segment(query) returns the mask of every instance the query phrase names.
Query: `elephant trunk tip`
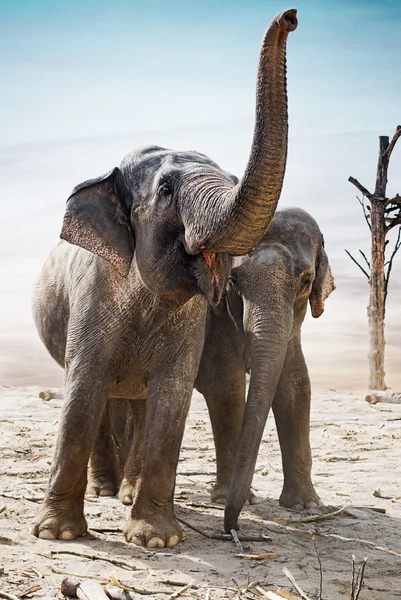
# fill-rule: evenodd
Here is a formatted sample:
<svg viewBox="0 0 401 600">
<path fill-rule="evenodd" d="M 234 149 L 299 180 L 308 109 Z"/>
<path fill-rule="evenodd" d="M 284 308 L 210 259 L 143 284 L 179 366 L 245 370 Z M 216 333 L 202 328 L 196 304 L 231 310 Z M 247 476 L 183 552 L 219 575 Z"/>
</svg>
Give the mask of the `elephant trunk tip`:
<svg viewBox="0 0 401 600">
<path fill-rule="evenodd" d="M 236 509 L 235 507 L 226 505 L 224 516 L 224 529 L 226 533 L 230 533 L 233 529 L 238 532 L 239 529 L 238 519 L 240 510 Z"/>
<path fill-rule="evenodd" d="M 287 32 L 294 31 L 297 27 L 298 23 L 297 16 L 297 9 L 289 9 L 278 16 L 276 21 L 277 25 L 282 31 Z"/>
</svg>

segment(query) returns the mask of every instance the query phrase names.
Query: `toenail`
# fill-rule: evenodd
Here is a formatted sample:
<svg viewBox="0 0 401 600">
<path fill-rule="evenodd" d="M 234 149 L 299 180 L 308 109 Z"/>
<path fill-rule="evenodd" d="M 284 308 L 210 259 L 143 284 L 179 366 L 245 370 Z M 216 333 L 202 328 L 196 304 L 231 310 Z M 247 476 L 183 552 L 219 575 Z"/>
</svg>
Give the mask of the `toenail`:
<svg viewBox="0 0 401 600">
<path fill-rule="evenodd" d="M 124 495 L 122 502 L 123 504 L 128 505 L 132 504 L 132 498 L 130 496 L 126 495 L 125 497 Z"/>
<path fill-rule="evenodd" d="M 167 543 L 167 547 L 172 547 L 178 544 L 179 540 L 179 537 L 176 535 L 174 535 L 169 538 Z"/>
<path fill-rule="evenodd" d="M 109 489 L 102 489 L 104 490 L 100 490 L 99 495 L 102 496 L 114 496 L 114 491 Z"/>
<path fill-rule="evenodd" d="M 59 539 L 61 540 L 68 541 L 74 539 L 76 537 L 71 530 L 67 529 L 60 533 Z"/>
<path fill-rule="evenodd" d="M 144 544 L 141 538 L 134 536 L 130 541 L 134 544 L 138 546 L 143 546 Z"/>
<path fill-rule="evenodd" d="M 153 538 L 151 538 L 147 543 L 147 547 L 152 548 L 164 548 L 165 546 L 165 544 L 163 540 L 159 538 L 155 537 Z"/>
<path fill-rule="evenodd" d="M 41 539 L 49 540 L 53 540 L 57 538 L 55 536 L 53 533 L 50 529 L 44 529 L 39 531 L 38 536 Z"/>
</svg>

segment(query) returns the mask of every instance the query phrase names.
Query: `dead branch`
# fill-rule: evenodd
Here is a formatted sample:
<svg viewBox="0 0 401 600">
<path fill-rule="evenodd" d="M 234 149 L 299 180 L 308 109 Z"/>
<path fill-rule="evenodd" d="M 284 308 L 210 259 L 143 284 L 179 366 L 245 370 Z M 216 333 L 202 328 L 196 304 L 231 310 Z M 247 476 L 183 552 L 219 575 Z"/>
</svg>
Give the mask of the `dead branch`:
<svg viewBox="0 0 401 600">
<path fill-rule="evenodd" d="M 355 557 L 353 554 L 352 559 L 352 571 L 351 592 L 351 596 L 350 600 L 358 600 L 361 591 L 364 583 L 364 573 L 367 560 L 365 556 L 361 567 L 358 567 L 358 573 L 355 572 Z"/>
<path fill-rule="evenodd" d="M 370 277 L 370 276 L 365 270 L 359 263 L 351 254 L 346 248 L 345 251 L 351 259 L 359 268 L 364 274 L 367 278 L 369 281 Z M 363 254 L 361 250 L 359 251 Z"/>
<path fill-rule="evenodd" d="M 300 595 L 304 600 L 310 600 L 310 599 L 295 580 L 295 579 L 289 570 L 285 567 L 284 566 L 283 571 L 286 576 L 290 581 Z"/>
<path fill-rule="evenodd" d="M 365 261 L 369 270 L 370 270 L 370 263 L 365 254 L 362 250 L 359 249 L 360 254 L 361 254 Z"/>
<path fill-rule="evenodd" d="M 401 225 L 401 216 L 396 216 L 398 217 L 390 218 L 386 217 L 385 219 L 386 223 L 386 230 L 387 232 L 394 228 L 395 226 L 400 225 Z"/>
<path fill-rule="evenodd" d="M 401 135 L 401 127 L 399 124 L 396 128 L 396 129 L 395 133 L 390 143 L 389 143 L 385 154 L 388 162 L 389 160 L 392 152 L 394 148 L 397 141 Z"/>
<path fill-rule="evenodd" d="M 372 200 L 372 199 L 376 199 L 376 197 L 368 191 L 365 187 L 360 184 L 358 180 L 350 176 L 348 180 L 350 182 L 365 196 L 369 199 Z"/>
<path fill-rule="evenodd" d="M 364 197 L 363 195 L 361 200 L 357 195 L 357 199 L 361 206 L 364 216 L 366 222 L 369 228 L 370 229 L 371 229 L 370 216 L 367 211 L 370 210 L 370 207 L 366 207 L 364 201 Z"/>
<path fill-rule="evenodd" d="M 2 505 L 1 507 L 0 505 L 0 514 L 6 511 L 6 505 Z"/>
</svg>

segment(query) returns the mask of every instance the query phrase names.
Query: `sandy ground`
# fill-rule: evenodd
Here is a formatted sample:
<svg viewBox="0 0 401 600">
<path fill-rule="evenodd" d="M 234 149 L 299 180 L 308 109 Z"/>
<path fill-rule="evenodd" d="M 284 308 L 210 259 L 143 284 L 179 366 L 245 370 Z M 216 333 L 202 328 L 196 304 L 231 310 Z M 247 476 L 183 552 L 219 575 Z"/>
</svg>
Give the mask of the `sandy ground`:
<svg viewBox="0 0 401 600">
<path fill-rule="evenodd" d="M 233 542 L 210 539 L 185 526 L 185 540 L 174 549 L 150 550 L 128 545 L 120 532 L 98 532 L 96 528 L 121 528 L 128 510 L 115 498 L 101 498 L 84 502 L 89 528 L 87 536 L 72 542 L 50 542 L 34 538 L 29 531 L 38 503 L 28 499 L 43 494 L 53 451 L 61 401 L 44 402 L 38 398 L 39 388 L 14 388 L 1 386 L 0 393 L 1 441 L 0 504 L 6 507 L 0 515 L 0 566 L 4 567 L 4 574 L 0 575 L 0 590 L 22 597 L 61 598 L 60 585 L 64 576 L 56 571 L 107 579 L 110 575 L 156 598 L 165 599 L 187 582 L 194 581 L 194 586 L 184 596 L 191 598 L 205 598 L 209 587 L 211 599 L 240 597 L 238 588 L 243 589 L 252 581 L 259 581 L 262 589 L 275 591 L 279 587 L 292 592 L 296 591 L 282 571 L 286 566 L 311 600 L 319 597 L 320 578 L 319 559 L 322 566 L 322 596 L 324 600 L 350 599 L 351 559 L 354 554 L 358 562 L 368 556 L 364 587 L 359 600 L 401 598 L 401 542 L 399 528 L 401 514 L 400 465 L 401 406 L 383 404 L 373 407 L 364 402 L 364 395 L 323 389 L 314 393 L 311 422 L 311 439 L 314 462 L 313 475 L 315 485 L 327 507 L 347 505 L 348 509 L 341 515 L 321 521 L 306 523 L 295 522 L 301 515 L 279 508 L 278 501 L 282 483 L 280 454 L 273 418 L 269 418 L 261 447 L 253 486 L 260 503 L 244 509 L 241 520 L 242 534 L 250 536 L 266 534 L 270 540 L 244 543 L 246 554 L 276 554 L 275 558 L 248 560 L 238 557 L 238 550 Z M 209 534 L 222 534 L 222 506 L 210 505 L 208 493 L 214 479 L 215 459 L 210 425 L 204 401 L 200 394 L 194 394 L 179 463 L 176 491 L 176 515 Z M 135 571 L 112 565 L 106 558 L 129 560 L 136 566 Z M 77 556 L 58 553 L 64 551 L 101 555 L 105 560 L 91 560 Z M 241 597 L 261 598 L 255 590 Z M 372 495 L 378 489 L 385 500 Z M 386 510 L 385 514 L 374 511 L 374 507 Z"/>
</svg>

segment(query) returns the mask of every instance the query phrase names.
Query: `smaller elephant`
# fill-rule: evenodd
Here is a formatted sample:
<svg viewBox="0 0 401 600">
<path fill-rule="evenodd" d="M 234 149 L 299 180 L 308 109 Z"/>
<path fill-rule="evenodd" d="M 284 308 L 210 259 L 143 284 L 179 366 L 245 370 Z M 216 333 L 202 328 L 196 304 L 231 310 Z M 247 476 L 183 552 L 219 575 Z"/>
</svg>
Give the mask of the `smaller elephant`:
<svg viewBox="0 0 401 600">
<path fill-rule="evenodd" d="M 309 438 L 311 388 L 308 372 L 301 345 L 301 328 L 309 302 L 313 317 L 318 317 L 323 313 L 325 300 L 335 288 L 324 245 L 323 237 L 315 220 L 303 209 L 289 208 L 276 212 L 266 233 L 256 248 L 246 256 L 235 259 L 230 281 L 230 286 L 219 305 L 209 309 L 204 350 L 195 386 L 205 397 L 211 418 L 217 458 L 217 481 L 212 493 L 212 500 L 226 502 L 224 525 L 227 532 L 238 527 L 239 513 L 247 500 L 253 500 L 250 488 L 260 445 L 269 409 L 273 408 L 281 448 L 284 477 L 284 485 L 280 498 L 281 505 L 297 510 L 322 505 L 311 481 L 311 454 Z M 245 376 L 250 370 L 251 376 L 246 405 L 245 400 Z"/>
</svg>

